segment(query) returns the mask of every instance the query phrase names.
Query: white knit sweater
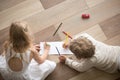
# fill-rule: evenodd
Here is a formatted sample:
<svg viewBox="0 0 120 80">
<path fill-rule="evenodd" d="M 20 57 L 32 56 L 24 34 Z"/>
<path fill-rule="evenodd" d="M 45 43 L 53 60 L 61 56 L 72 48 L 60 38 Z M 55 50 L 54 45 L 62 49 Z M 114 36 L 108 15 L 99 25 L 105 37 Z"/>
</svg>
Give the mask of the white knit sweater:
<svg viewBox="0 0 120 80">
<path fill-rule="evenodd" d="M 68 58 L 66 60 L 65 64 L 66 64 L 72 68 L 73 68 L 78 71 L 82 72 L 86 71 L 91 68 L 94 67 L 99 68 L 97 69 L 103 70 L 110 73 L 114 73 L 117 72 L 118 68 L 120 64 L 120 58 L 119 60 L 120 56 L 120 46 L 111 46 L 103 43 L 96 40 L 86 33 L 82 34 L 79 35 L 75 37 L 77 38 L 78 37 L 82 37 L 80 36 L 88 38 L 95 46 L 95 54 L 92 58 L 86 59 L 82 59 L 78 61 L 72 60 Z"/>
</svg>

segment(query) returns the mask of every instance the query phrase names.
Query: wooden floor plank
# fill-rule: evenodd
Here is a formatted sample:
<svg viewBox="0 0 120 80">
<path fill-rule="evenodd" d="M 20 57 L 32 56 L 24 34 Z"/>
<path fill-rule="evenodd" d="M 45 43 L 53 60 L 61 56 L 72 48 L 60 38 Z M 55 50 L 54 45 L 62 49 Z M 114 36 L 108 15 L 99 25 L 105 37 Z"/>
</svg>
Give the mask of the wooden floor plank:
<svg viewBox="0 0 120 80">
<path fill-rule="evenodd" d="M 106 1 L 101 4 L 91 8 L 83 12 L 81 12 L 73 16 L 72 16 L 69 18 L 61 22 L 64 24 L 62 25 L 61 30 L 67 31 L 68 32 L 72 35 L 74 35 L 86 30 L 87 29 L 94 25 L 99 23 L 113 16 L 114 16 L 120 12 L 120 0 L 108 0 Z M 82 19 L 81 16 L 82 13 L 89 13 L 91 15 L 89 19 Z M 59 34 L 62 35 L 62 34 L 63 33 Z"/>
<path fill-rule="evenodd" d="M 45 28 L 56 23 L 60 22 L 65 19 L 71 16 L 76 14 L 77 12 L 85 10 L 87 7 L 87 5 L 85 1 L 83 0 L 71 0 L 67 1 L 67 0 L 59 4 L 44 11 L 40 13 L 34 15 L 24 20 L 31 24 L 31 26 L 33 26 L 35 27 L 31 29 L 35 32 L 36 32 Z"/>
<path fill-rule="evenodd" d="M 105 43 L 111 45 L 120 46 L 120 34 L 117 35 L 109 39 L 104 41 Z"/>
<path fill-rule="evenodd" d="M 88 29 L 82 32 L 75 35 L 76 36 L 77 36 L 83 33 L 87 33 L 97 40 L 102 41 L 102 42 L 106 40 L 107 40 L 107 38 L 101 28 L 99 24 L 97 24 Z"/>
<path fill-rule="evenodd" d="M 44 80 L 67 80 L 79 74 L 79 72 L 75 71 L 77 70 L 72 69 L 66 65 L 61 63 L 57 63 L 57 65 L 55 69 L 52 73 L 53 74 L 51 74 Z"/>
<path fill-rule="evenodd" d="M 120 74 L 119 73 L 115 74 L 110 74 L 96 69 L 91 69 L 83 73 L 81 73 L 78 75 L 68 80 L 114 80 L 119 77 Z M 87 78 L 86 76 L 87 74 Z"/>
<path fill-rule="evenodd" d="M 47 9 L 56 5 L 66 0 L 40 0 L 44 8 Z"/>
<path fill-rule="evenodd" d="M 116 15 L 106 20 L 101 22 L 100 25 L 101 27 L 108 39 L 112 38 L 117 35 L 120 34 L 120 14 L 119 14 L 117 15 Z"/>
<path fill-rule="evenodd" d="M 10 8 L 16 5 L 21 3 L 22 2 L 26 0 L 0 0 L 0 11 L 2 11 L 6 9 Z"/>
<path fill-rule="evenodd" d="M 61 38 L 60 38 L 58 33 L 55 34 L 55 36 L 53 36 L 53 32 L 54 33 L 56 29 L 55 29 L 54 25 L 51 26 L 46 28 L 42 30 L 37 32 L 37 33 L 34 34 L 35 42 L 38 43 L 43 42 L 47 41 L 45 42 L 56 41 L 61 41 Z"/>
<path fill-rule="evenodd" d="M 97 6 L 99 4 L 100 4 L 106 0 L 86 0 L 87 4 L 89 8 Z"/>
<path fill-rule="evenodd" d="M 7 27 L 11 24 L 11 22 L 15 21 L 22 20 L 32 15 L 38 13 L 36 12 L 40 12 L 44 10 L 39 0 L 27 0 L 23 2 L 22 2 L 19 4 L 13 7 L 12 7 L 0 12 L 0 30 Z"/>
</svg>

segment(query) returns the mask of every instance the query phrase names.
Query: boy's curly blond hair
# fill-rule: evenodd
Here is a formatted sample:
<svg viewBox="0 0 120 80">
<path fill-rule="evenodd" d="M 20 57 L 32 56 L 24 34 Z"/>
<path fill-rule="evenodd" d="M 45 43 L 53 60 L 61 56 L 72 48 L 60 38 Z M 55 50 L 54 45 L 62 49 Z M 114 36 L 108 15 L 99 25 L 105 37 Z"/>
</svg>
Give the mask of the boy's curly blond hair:
<svg viewBox="0 0 120 80">
<path fill-rule="evenodd" d="M 78 59 L 85 58 L 91 58 L 95 53 L 95 47 L 92 43 L 91 41 L 84 37 L 80 37 L 76 39 L 74 39 L 74 40 L 70 42 L 69 49 L 73 52 L 77 59 L 78 57 Z"/>
</svg>

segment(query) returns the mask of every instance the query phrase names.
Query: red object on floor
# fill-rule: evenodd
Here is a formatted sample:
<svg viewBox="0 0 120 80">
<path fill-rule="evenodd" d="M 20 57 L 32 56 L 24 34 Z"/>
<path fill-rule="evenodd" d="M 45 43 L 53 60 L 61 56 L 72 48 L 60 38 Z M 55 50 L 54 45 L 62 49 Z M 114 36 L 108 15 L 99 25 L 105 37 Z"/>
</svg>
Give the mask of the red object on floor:
<svg viewBox="0 0 120 80">
<path fill-rule="evenodd" d="M 88 14 L 82 14 L 82 16 L 80 16 L 84 19 L 86 19 L 90 18 L 90 15 Z"/>
</svg>

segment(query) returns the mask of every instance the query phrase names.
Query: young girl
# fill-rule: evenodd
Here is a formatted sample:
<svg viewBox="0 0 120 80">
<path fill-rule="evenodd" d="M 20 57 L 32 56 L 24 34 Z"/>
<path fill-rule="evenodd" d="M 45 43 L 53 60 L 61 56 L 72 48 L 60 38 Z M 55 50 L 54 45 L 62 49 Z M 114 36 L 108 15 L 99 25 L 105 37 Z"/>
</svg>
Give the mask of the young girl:
<svg viewBox="0 0 120 80">
<path fill-rule="evenodd" d="M 66 56 L 61 56 L 59 57 L 60 61 L 61 62 L 65 63 L 67 65 L 72 68 L 73 68 L 78 71 L 82 72 L 86 71 L 91 68 L 94 67 L 99 68 L 97 69 L 103 70 L 110 73 L 115 73 L 119 71 L 120 69 L 120 46 L 111 46 L 98 41 L 93 38 L 89 35 L 85 33 L 83 34 L 82 34 L 78 36 L 77 37 L 77 38 L 70 42 L 69 47 L 69 48 L 73 53 L 78 60 L 77 61 L 75 60 L 70 59 L 65 57 Z"/>
<path fill-rule="evenodd" d="M 31 35 L 28 29 L 29 26 L 25 23 L 21 22 L 15 22 L 11 24 L 9 34 L 9 40 L 5 42 L 4 47 L 5 53 L 4 51 L 4 56 L 0 56 L 0 72 L 4 80 L 43 80 L 53 71 L 56 66 L 56 64 L 54 62 L 46 60 L 49 52 L 50 47 L 49 45 L 45 43 L 44 46 L 44 54 L 40 56 L 39 51 L 40 50 L 39 46 L 34 46 L 32 40 Z"/>
</svg>

